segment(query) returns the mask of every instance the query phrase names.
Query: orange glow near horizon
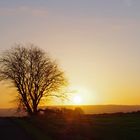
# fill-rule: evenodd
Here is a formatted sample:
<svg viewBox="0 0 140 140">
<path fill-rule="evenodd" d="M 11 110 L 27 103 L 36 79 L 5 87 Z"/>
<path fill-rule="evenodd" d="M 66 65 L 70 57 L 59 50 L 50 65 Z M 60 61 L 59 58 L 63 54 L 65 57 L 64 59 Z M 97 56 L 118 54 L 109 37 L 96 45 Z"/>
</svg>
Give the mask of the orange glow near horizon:
<svg viewBox="0 0 140 140">
<path fill-rule="evenodd" d="M 69 94 L 68 97 L 69 99 L 63 102 L 65 103 L 62 104 L 67 105 L 85 105 L 98 104 L 97 100 L 97 96 L 96 96 L 95 92 L 91 92 L 91 91 L 82 86 L 81 87 L 79 86 L 73 86 L 69 89 L 73 92 Z"/>
</svg>

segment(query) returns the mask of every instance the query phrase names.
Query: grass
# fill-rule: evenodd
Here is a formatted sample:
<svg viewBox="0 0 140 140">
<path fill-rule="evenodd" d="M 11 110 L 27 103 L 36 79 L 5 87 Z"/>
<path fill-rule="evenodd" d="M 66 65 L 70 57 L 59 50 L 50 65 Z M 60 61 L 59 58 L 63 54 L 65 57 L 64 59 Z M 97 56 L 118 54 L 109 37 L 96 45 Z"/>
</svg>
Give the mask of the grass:
<svg viewBox="0 0 140 140">
<path fill-rule="evenodd" d="M 34 139 L 37 140 L 53 140 L 51 138 L 46 135 L 44 134 L 46 133 L 42 133 L 41 130 L 36 127 L 31 123 L 29 122 L 27 118 L 14 118 L 13 121 L 19 125 L 20 125 L 21 128 L 29 135 Z"/>
<path fill-rule="evenodd" d="M 140 139 L 140 115 L 138 114 L 123 114 L 125 115 L 117 116 L 105 116 L 95 117 L 91 117 L 87 118 L 89 119 L 90 126 L 89 128 L 91 132 L 88 134 L 91 134 L 91 138 L 96 140 L 107 140 L 105 139 L 114 140 L 136 140 Z"/>
<path fill-rule="evenodd" d="M 79 117 L 69 118 L 63 118 L 58 116 L 56 117 L 44 117 L 44 116 L 36 118 L 31 119 L 21 119 L 17 120 L 20 125 L 26 129 L 26 131 L 32 135 L 34 135 L 37 139 L 42 140 L 50 140 L 50 138 L 53 140 L 136 140 L 140 139 L 140 114 L 138 113 L 130 113 L 128 114 L 121 114 L 97 115 L 84 115 Z M 49 136 L 48 138 L 45 136 Z"/>
</svg>

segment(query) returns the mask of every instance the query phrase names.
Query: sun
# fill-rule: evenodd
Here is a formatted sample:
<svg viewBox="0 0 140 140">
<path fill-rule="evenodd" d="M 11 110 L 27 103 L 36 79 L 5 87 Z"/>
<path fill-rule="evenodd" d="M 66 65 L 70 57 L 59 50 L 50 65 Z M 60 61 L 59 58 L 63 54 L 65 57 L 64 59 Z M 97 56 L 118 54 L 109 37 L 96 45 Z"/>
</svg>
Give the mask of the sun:
<svg viewBox="0 0 140 140">
<path fill-rule="evenodd" d="M 70 91 L 72 91 L 70 95 L 69 93 L 69 100 L 65 102 L 65 104 L 72 105 L 88 105 L 92 103 L 93 104 L 93 101 L 95 104 L 96 100 L 96 97 L 95 99 L 96 94 L 94 91 L 95 96 L 94 94 L 94 101 L 93 100 L 93 95 L 90 89 L 83 86 L 71 86 L 70 89 Z M 92 102 L 91 101 L 92 98 Z"/>
<path fill-rule="evenodd" d="M 79 95 L 75 95 L 72 100 L 74 104 L 78 104 L 77 105 L 82 103 L 82 97 Z"/>
</svg>

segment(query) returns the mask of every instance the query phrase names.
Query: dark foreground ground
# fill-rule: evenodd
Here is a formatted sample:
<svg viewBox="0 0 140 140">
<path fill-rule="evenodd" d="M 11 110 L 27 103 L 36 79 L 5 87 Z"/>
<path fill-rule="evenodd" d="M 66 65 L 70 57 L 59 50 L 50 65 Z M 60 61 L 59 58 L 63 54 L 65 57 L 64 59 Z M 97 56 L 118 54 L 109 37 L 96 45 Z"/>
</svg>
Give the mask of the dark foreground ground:
<svg viewBox="0 0 140 140">
<path fill-rule="evenodd" d="M 71 116 L 67 116 L 67 118 L 63 118 L 58 116 L 41 116 L 37 118 L 0 118 L 0 140 L 139 140 L 140 138 L 140 115 L 139 113 L 135 113 L 123 114 L 119 113 L 121 114 L 115 114 L 93 115 L 89 115 Z"/>
<path fill-rule="evenodd" d="M 24 130 L 20 125 L 13 121 L 13 119 L 9 118 L 0 118 L 0 140 L 33 140 L 31 135 L 30 135 L 24 131 Z"/>
</svg>

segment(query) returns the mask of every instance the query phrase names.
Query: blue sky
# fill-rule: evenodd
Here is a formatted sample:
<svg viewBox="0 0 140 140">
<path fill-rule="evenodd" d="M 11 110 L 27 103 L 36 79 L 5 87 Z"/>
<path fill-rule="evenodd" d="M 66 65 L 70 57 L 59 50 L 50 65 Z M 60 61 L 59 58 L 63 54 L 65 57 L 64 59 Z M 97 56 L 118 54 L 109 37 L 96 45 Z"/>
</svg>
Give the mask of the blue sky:
<svg viewBox="0 0 140 140">
<path fill-rule="evenodd" d="M 89 16 L 91 15 L 101 16 L 113 17 L 111 16 L 122 17 L 139 17 L 139 13 L 138 12 L 140 11 L 139 7 L 140 1 L 138 0 L 58 0 L 60 1 L 54 0 L 29 0 L 20 1 L 22 0 L 7 0 L 3 1 L 1 0 L 0 3 L 0 7 L 4 8 L 13 7 L 13 8 L 21 6 L 32 6 L 37 8 L 39 7 L 48 9 L 52 11 L 57 11 L 58 13 L 65 14 L 69 14 L 74 16 L 79 15 Z"/>
</svg>

